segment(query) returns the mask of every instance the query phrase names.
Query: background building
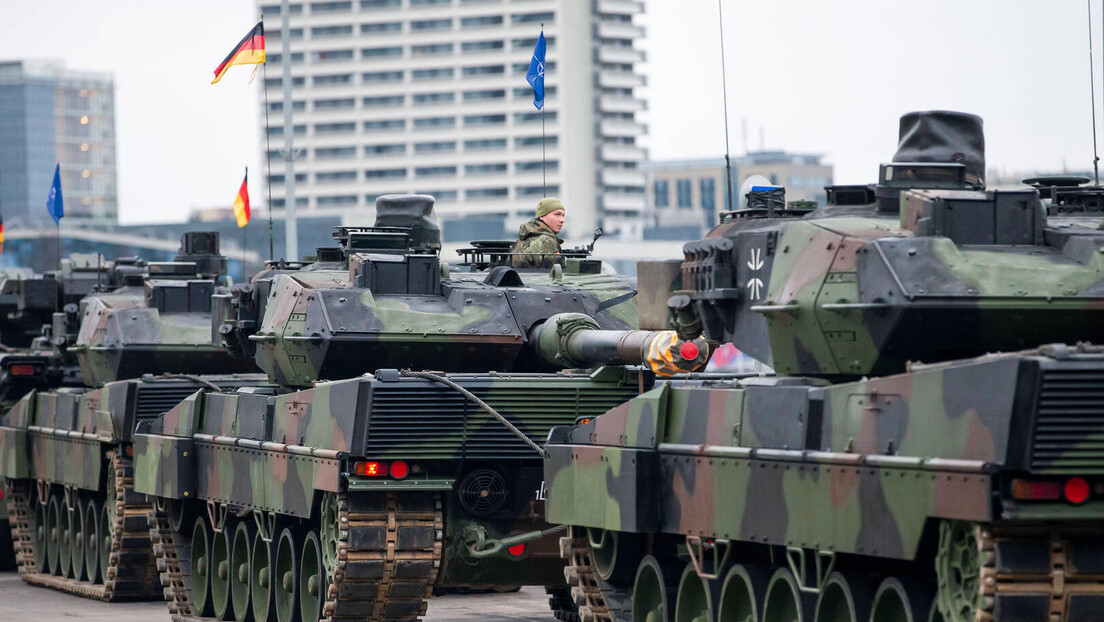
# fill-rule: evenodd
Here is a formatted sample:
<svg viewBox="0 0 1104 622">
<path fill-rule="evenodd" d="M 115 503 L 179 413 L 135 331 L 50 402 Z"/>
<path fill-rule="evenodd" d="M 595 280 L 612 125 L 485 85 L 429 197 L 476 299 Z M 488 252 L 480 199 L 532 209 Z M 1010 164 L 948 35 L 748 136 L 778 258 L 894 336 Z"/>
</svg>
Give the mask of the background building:
<svg viewBox="0 0 1104 622">
<path fill-rule="evenodd" d="M 345 0 L 291 3 L 289 32 L 281 32 L 280 3 L 262 2 L 269 62 L 266 82 L 268 113 L 265 123 L 272 165 L 273 207 L 283 208 L 285 169 L 281 150 L 284 131 L 294 131 L 297 211 L 301 214 L 320 214 L 372 208 L 378 195 L 397 192 L 434 194 L 446 240 L 512 237 L 544 194 L 562 197 L 568 209 L 567 235 L 584 238 L 600 223 L 608 233 L 639 238 L 645 209 L 645 180 L 639 165 L 647 156 L 637 141 L 647 130 L 635 117 L 646 105 L 635 91 L 645 83 L 635 66 L 645 58 L 635 46 L 645 32 L 632 19 L 644 10 L 639 0 L 533 0 L 507 3 L 501 0 Z M 547 43 L 544 127 L 525 77 L 542 22 Z M 281 46 L 286 33 L 290 47 L 293 128 L 284 128 Z"/>
<path fill-rule="evenodd" d="M 723 158 L 659 161 L 645 163 L 642 168 L 647 177 L 648 228 L 643 231 L 644 238 L 661 240 L 696 239 L 717 223 L 717 214 L 728 209 L 727 172 Z M 733 193 L 738 192 L 742 182 L 752 175 L 762 175 L 776 185 L 786 186 L 786 201 L 808 200 L 823 205 L 827 202 L 824 187 L 833 184 L 833 167 L 821 163 L 821 155 L 793 154 L 782 151 L 758 151 L 731 158 Z M 738 206 L 738 197 L 733 196 L 733 209 Z"/>
<path fill-rule="evenodd" d="M 113 80 L 110 74 L 67 70 L 57 62 L 14 61 L 0 63 L 0 210 L 8 227 L 34 227 L 53 223 L 44 208 L 56 165 L 60 162 L 66 224 L 113 223 L 117 218 L 117 186 Z"/>
</svg>

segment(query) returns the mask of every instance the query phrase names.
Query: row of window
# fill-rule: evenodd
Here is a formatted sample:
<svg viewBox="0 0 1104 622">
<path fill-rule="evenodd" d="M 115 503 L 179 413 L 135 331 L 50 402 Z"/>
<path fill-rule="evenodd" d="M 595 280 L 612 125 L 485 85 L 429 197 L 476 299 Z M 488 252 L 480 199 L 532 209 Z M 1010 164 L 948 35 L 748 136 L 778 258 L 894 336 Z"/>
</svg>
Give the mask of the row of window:
<svg viewBox="0 0 1104 622">
<path fill-rule="evenodd" d="M 314 64 L 355 60 L 357 50 L 350 48 L 329 50 L 318 50 L 310 52 L 310 62 Z M 450 55 L 455 51 L 456 45 L 452 43 L 410 45 L 410 56 L 416 58 L 432 55 Z M 361 59 L 400 58 L 404 56 L 404 46 L 380 46 L 360 49 Z M 506 43 L 502 40 L 486 40 L 482 41 L 470 41 L 460 43 L 460 50 L 465 53 L 504 50 Z M 303 62 L 306 57 L 302 52 L 291 53 L 290 62 L 294 64 Z M 272 53 L 266 58 L 273 63 L 281 63 L 283 58 L 281 53 Z"/>
<path fill-rule="evenodd" d="M 503 150 L 507 148 L 507 138 L 489 138 L 487 139 L 472 139 L 463 141 L 464 152 L 481 152 Z M 413 143 L 413 152 L 422 154 L 431 153 L 453 153 L 458 151 L 458 141 L 429 141 Z M 406 143 L 366 145 L 361 150 L 364 156 L 405 155 L 410 148 Z M 357 146 L 320 147 L 314 149 L 314 159 L 333 159 L 357 156 Z M 514 138 L 514 148 L 529 148 L 542 146 L 542 136 L 523 136 Z M 515 169 L 520 172 L 539 169 L 539 162 L 518 162 Z M 554 147 L 558 145 L 558 137 L 554 135 L 546 138 L 543 142 L 546 147 Z M 272 159 L 279 159 L 283 157 L 279 150 L 271 150 L 267 156 Z M 550 170 L 558 169 L 558 162 L 550 161 Z"/>
<path fill-rule="evenodd" d="M 438 116 L 414 118 L 411 125 L 415 129 L 445 129 L 458 127 L 457 116 Z M 463 127 L 502 126 L 506 124 L 507 114 L 475 114 L 463 116 Z M 365 132 L 402 130 L 408 128 L 407 119 L 380 119 L 360 122 Z M 348 121 L 344 122 L 313 123 L 314 135 L 356 133 L 357 122 Z M 513 123 L 517 125 L 540 122 L 543 116 L 546 123 L 556 121 L 559 115 L 555 110 L 546 112 L 521 112 L 513 114 Z M 283 136 L 284 126 L 269 126 L 268 136 Z M 298 135 L 306 135 L 306 124 L 294 125 L 294 133 Z"/>
<path fill-rule="evenodd" d="M 509 187 L 492 187 L 488 188 L 471 189 L 463 191 L 463 195 L 466 200 L 482 200 L 507 199 L 509 195 Z M 317 207 L 333 207 L 354 206 L 358 205 L 358 195 L 352 194 L 322 195 L 314 197 Z M 515 186 L 514 191 L 516 197 L 533 197 L 560 194 L 560 185 L 543 186 L 538 184 L 528 186 Z M 426 194 L 434 197 L 437 202 L 447 202 L 460 200 L 461 192 L 456 190 L 418 190 L 415 194 Z M 381 196 L 398 192 L 381 193 L 364 195 L 365 203 L 371 206 Z M 276 197 L 272 202 L 274 208 L 283 208 L 286 200 Z M 297 206 L 305 207 L 310 203 L 306 197 L 299 197 L 296 201 Z"/>
<path fill-rule="evenodd" d="M 354 2 L 350 0 L 333 1 L 308 3 L 312 14 L 329 14 L 354 11 Z M 535 23 L 542 22 L 549 23 L 553 20 L 554 14 L 550 12 L 541 12 L 515 13 L 510 14 L 510 21 L 514 24 Z M 371 9 L 400 8 L 404 5 L 402 0 L 359 0 L 358 5 L 360 9 Z M 407 0 L 410 7 L 452 5 L 455 0 Z M 281 15 L 281 4 L 276 4 L 261 6 L 262 16 L 275 17 Z M 288 4 L 289 15 L 302 15 L 304 11 L 304 5 L 300 3 Z M 487 0 L 459 0 L 461 4 L 473 4 L 479 2 L 487 2 Z M 502 23 L 503 15 L 495 15 L 500 20 L 496 23 Z"/>
<path fill-rule="evenodd" d="M 709 177 L 699 179 L 701 200 L 701 209 L 710 213 L 716 210 L 716 183 L 714 178 Z M 687 209 L 693 208 L 692 189 L 693 180 L 684 178 L 676 180 L 677 207 Z M 654 202 L 656 208 L 666 208 L 670 206 L 670 185 L 668 180 L 656 180 L 653 185 Z"/>
<path fill-rule="evenodd" d="M 506 174 L 509 168 L 507 163 L 500 162 L 465 165 L 462 169 L 466 176 L 472 176 Z M 316 183 L 331 183 L 354 182 L 359 180 L 358 171 L 353 170 L 318 172 L 313 175 Z M 438 177 L 458 175 L 461 167 L 450 165 L 413 167 L 413 177 Z M 364 180 L 387 179 L 405 179 L 411 174 L 411 170 L 404 167 L 382 169 L 369 169 L 364 171 Z M 545 170 L 552 172 L 558 171 L 558 161 L 552 160 L 545 165 L 542 161 L 520 162 L 515 163 L 515 171 L 521 173 Z M 285 180 L 285 175 L 268 175 L 269 183 L 283 184 Z M 296 174 L 296 182 L 306 182 L 308 178 L 306 173 Z"/>
<path fill-rule="evenodd" d="M 391 70 L 387 71 L 364 72 L 360 74 L 361 84 L 374 84 L 404 81 L 406 74 L 406 70 Z M 410 80 L 417 81 L 452 79 L 457 75 L 456 69 L 451 67 L 441 68 L 415 69 L 410 71 Z M 323 74 L 312 76 L 312 86 L 338 86 L 354 84 L 356 74 L 350 72 L 337 74 Z M 502 75 L 506 73 L 505 65 L 497 65 L 462 66 L 460 74 L 466 78 Z M 265 82 L 266 89 L 280 89 L 283 85 L 283 78 L 267 78 Z M 515 63 L 513 67 L 514 74 L 525 74 L 528 69 L 528 63 Z M 292 78 L 292 87 L 300 87 L 306 85 L 306 78 L 301 76 Z M 555 63 L 551 61 L 546 63 L 546 71 L 555 70 Z"/>
<path fill-rule="evenodd" d="M 446 91 L 426 93 L 417 93 L 410 96 L 413 104 L 420 105 L 443 103 L 451 103 L 461 100 L 465 102 L 479 102 L 506 99 L 506 89 L 478 89 L 458 92 Z M 406 104 L 408 96 L 404 94 L 361 97 L 361 105 L 365 108 L 400 107 Z M 347 110 L 356 109 L 356 98 L 315 99 L 312 104 L 315 111 Z M 528 100 L 533 98 L 533 92 L 530 87 L 513 87 L 512 92 L 514 99 Z M 269 102 L 268 106 L 269 112 L 279 112 L 283 110 L 283 102 Z M 545 90 L 546 101 L 556 96 L 557 86 L 547 86 Z M 306 111 L 306 101 L 294 101 L 292 105 L 293 111 Z"/>
</svg>

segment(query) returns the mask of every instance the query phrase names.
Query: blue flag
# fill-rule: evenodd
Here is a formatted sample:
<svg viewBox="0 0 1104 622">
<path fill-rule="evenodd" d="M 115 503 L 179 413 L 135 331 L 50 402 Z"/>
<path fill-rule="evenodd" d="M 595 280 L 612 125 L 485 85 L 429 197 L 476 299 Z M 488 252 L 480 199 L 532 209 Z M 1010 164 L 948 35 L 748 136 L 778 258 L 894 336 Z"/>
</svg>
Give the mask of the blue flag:
<svg viewBox="0 0 1104 622">
<path fill-rule="evenodd" d="M 55 173 L 51 187 L 47 204 L 47 208 L 50 215 L 54 220 L 57 225 L 60 219 L 64 216 L 63 203 L 63 199 L 60 176 L 60 163 L 55 167 Z"/>
<path fill-rule="evenodd" d="M 542 109 L 544 101 L 544 89 L 545 67 L 546 45 L 544 35 L 542 30 L 535 46 L 531 62 L 526 77 L 527 82 L 532 86 L 534 93 L 534 106 L 538 109 Z"/>
</svg>

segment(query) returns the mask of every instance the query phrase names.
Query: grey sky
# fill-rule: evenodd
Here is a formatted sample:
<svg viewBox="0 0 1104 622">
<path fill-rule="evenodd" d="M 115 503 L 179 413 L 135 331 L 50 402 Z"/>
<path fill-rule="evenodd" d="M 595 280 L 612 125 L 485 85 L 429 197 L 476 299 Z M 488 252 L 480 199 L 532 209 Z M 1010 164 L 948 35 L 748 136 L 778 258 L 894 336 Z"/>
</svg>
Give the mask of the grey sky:
<svg viewBox="0 0 1104 622">
<path fill-rule="evenodd" d="M 897 117 L 910 110 L 942 108 L 978 113 L 985 118 L 988 167 L 1007 171 L 1092 169 L 1086 3 L 1074 0 L 1031 2 L 1024 0 L 820 1 L 724 2 L 731 150 L 742 151 L 741 120 L 747 118 L 750 147 L 758 148 L 760 125 L 765 129 L 765 147 L 821 153 L 835 166 L 837 183 L 868 183 L 895 148 Z M 70 68 L 114 72 L 121 218 L 127 223 L 183 219 L 191 207 L 230 206 L 236 193 L 244 165 L 250 166 L 253 204 L 263 207 L 258 94 L 261 76 L 248 88 L 250 68 L 236 67 L 217 85 L 209 85 L 213 69 L 258 18 L 254 0 L 0 0 L 0 59 L 61 58 Z M 724 153 L 717 4 L 714 0 L 646 0 L 647 53 L 649 147 L 653 159 L 719 157 Z M 1099 62 L 1103 58 L 1101 1 L 1092 0 L 1098 120 L 1104 94 Z"/>
</svg>

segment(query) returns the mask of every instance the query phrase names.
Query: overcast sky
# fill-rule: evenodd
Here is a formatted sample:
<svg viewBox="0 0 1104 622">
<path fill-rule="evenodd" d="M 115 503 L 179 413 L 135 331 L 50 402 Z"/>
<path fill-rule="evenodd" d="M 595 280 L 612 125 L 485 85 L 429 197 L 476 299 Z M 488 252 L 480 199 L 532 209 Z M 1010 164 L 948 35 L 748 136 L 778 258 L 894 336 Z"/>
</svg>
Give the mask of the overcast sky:
<svg viewBox="0 0 1104 622">
<path fill-rule="evenodd" d="M 757 149 L 762 126 L 766 148 L 818 153 L 835 166 L 837 183 L 866 183 L 874 180 L 878 163 L 888 160 L 895 149 L 897 120 L 904 111 L 939 108 L 979 113 L 985 120 L 988 166 L 1005 172 L 1092 169 L 1092 146 L 1086 4 L 1077 0 L 1034 2 L 1026 0 L 927 0 L 920 2 L 794 0 L 767 2 L 723 1 L 730 137 L 733 154 L 743 151 L 742 120 L 747 119 L 749 147 Z M 259 78 L 248 87 L 249 68 L 234 68 L 219 85 L 210 86 L 211 71 L 258 18 L 254 0 L 0 0 L 0 60 L 57 57 L 73 69 L 108 71 L 115 74 L 120 219 L 125 223 L 183 220 L 192 207 L 230 206 L 240 183 L 243 163 L 251 166 L 254 204 L 265 205 L 261 190 Z M 647 53 L 648 145 L 652 159 L 722 157 L 725 151 L 717 4 L 715 0 L 646 0 Z M 1101 0 L 1092 0 L 1098 120 L 1104 93 Z"/>
</svg>

